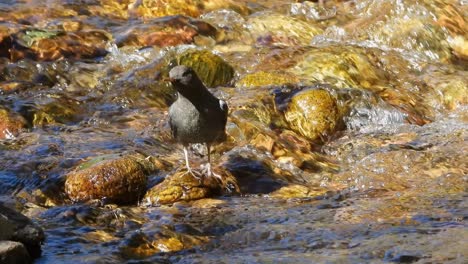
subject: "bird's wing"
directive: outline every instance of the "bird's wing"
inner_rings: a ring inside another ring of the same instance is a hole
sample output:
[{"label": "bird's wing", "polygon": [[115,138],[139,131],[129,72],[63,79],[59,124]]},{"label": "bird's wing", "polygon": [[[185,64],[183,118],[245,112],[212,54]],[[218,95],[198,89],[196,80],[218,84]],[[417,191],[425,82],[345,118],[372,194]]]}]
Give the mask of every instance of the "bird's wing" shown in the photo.
[{"label": "bird's wing", "polygon": [[170,114],[169,116],[169,123],[173,138],[176,138],[177,136],[177,127],[174,122],[173,117],[172,119]]}]

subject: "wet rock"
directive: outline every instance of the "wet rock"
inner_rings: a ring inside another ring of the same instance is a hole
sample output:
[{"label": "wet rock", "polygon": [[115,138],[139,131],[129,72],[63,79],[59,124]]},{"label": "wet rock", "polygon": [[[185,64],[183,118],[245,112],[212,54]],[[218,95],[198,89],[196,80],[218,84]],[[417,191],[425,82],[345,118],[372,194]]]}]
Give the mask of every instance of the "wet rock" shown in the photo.
[{"label": "wet rock", "polygon": [[18,242],[10,241],[0,241],[0,263],[7,264],[22,264],[31,263],[31,260],[28,252],[24,246],[24,245]]},{"label": "wet rock", "polygon": [[241,88],[261,87],[264,86],[278,86],[286,84],[293,84],[298,82],[300,80],[292,74],[281,73],[269,72],[260,71],[254,73],[248,74],[244,76],[236,83],[236,87]]},{"label": "wet rock", "polygon": [[270,193],[286,185],[285,175],[275,172],[275,168],[270,160],[264,157],[258,157],[253,154],[247,153],[235,153],[231,154],[225,164],[227,169],[236,177],[240,192],[246,194],[265,194]]},{"label": "wet rock", "polygon": [[288,46],[301,45],[309,45],[314,36],[321,34],[323,31],[320,27],[309,22],[306,22],[299,19],[272,12],[258,12],[250,17],[247,22],[247,27],[253,36],[260,45],[284,45]]},{"label": "wet rock", "polygon": [[377,1],[373,1],[364,7],[367,15],[360,18],[346,25],[345,30],[349,32],[354,39],[363,40],[370,40],[382,46],[386,46],[416,52],[430,60],[448,61],[451,57],[450,48],[446,40],[447,39],[446,30],[442,28],[434,22],[437,15],[437,9],[436,5],[417,2],[406,2],[400,6],[396,1],[389,1],[383,2]]},{"label": "wet rock", "polygon": [[106,55],[105,45],[111,38],[109,34],[103,31],[89,31],[67,32],[30,28],[21,31],[11,36],[13,44],[10,50],[10,60],[15,61],[25,58],[30,58],[34,60],[56,60],[64,58],[72,58],[76,59],[89,58],[94,58]]},{"label": "wet rock", "polygon": [[430,71],[421,77],[427,85],[433,89],[434,93],[426,94],[426,97],[429,102],[432,102],[432,106],[437,109],[441,106],[449,110],[453,110],[461,106],[468,104],[468,78],[464,71],[446,72],[434,71]]},{"label": "wet rock", "polygon": [[395,248],[393,249],[387,250],[385,253],[384,260],[392,262],[403,263],[412,263],[417,261],[423,257],[421,253],[419,252],[412,252]]},{"label": "wet rock", "polygon": [[26,127],[26,122],[24,118],[21,116],[17,114],[12,113],[6,109],[0,108],[0,139],[11,139],[18,135],[21,130]]},{"label": "wet rock", "polygon": [[337,126],[340,116],[339,110],[335,100],[328,91],[321,89],[307,89],[293,95],[284,113],[285,118],[291,128],[298,133],[312,140],[321,139],[331,134]]},{"label": "wet rock", "polygon": [[218,43],[223,44],[216,47],[218,49],[223,49],[226,43],[236,43],[248,49],[251,48],[243,45],[248,44],[252,44],[253,40],[249,32],[246,32],[244,27],[246,23],[246,21],[242,15],[232,10],[222,9],[220,10],[216,10],[205,14],[201,16],[203,20],[217,27],[218,31],[217,37],[216,39]]},{"label": "wet rock", "polygon": [[156,46],[161,47],[174,46],[182,44],[189,44],[194,42],[196,36],[202,36],[213,37],[217,35],[217,30],[209,24],[200,20],[178,15],[156,19],[146,23],[133,26],[130,29],[126,28],[120,32],[116,32],[116,44],[119,46],[136,46],[140,47],[145,46]]},{"label": "wet rock", "polygon": [[304,198],[321,196],[325,194],[330,191],[329,189],[317,187],[316,188],[308,187],[303,185],[291,184],[293,185],[288,185],[281,188],[275,191],[270,194],[271,197],[284,199],[297,198]]},{"label": "wet rock", "polygon": [[73,99],[69,98],[59,98],[51,100],[45,98],[43,104],[36,105],[35,109],[31,109],[30,117],[28,121],[35,127],[40,127],[45,125],[58,123],[65,124],[72,122],[75,122],[79,120],[79,115],[82,110],[79,103]]},{"label": "wet rock", "polygon": [[158,17],[176,15],[181,14],[193,17],[197,17],[206,12],[219,9],[230,9],[244,14],[248,12],[248,9],[241,3],[236,3],[235,1],[227,0],[216,0],[202,1],[202,2],[194,0],[177,0],[169,2],[157,0],[148,0],[146,1],[140,1],[130,5],[129,12],[136,15],[150,18],[151,17]]},{"label": "wet rock", "polygon": [[[39,257],[41,253],[41,245],[45,238],[43,230],[32,222],[29,218],[17,212],[12,209],[0,204],[0,240],[10,240],[22,243],[27,250],[28,254],[33,258]],[[16,248],[15,252],[21,252],[21,247],[15,244],[13,248]]]},{"label": "wet rock", "polygon": [[171,226],[159,226],[148,230],[135,232],[129,235],[121,246],[119,250],[121,254],[128,258],[137,259],[145,258],[161,252],[173,252],[191,248],[205,243],[209,240],[208,237],[196,235],[190,235],[176,232]]},{"label": "wet rock", "polygon": [[188,50],[180,54],[177,58],[177,65],[185,65],[193,68],[202,81],[209,87],[214,87],[222,85],[226,85],[230,82],[234,75],[234,70],[232,66],[231,66],[220,57],[214,54],[207,50]]},{"label": "wet rock", "polygon": [[161,183],[148,190],[145,196],[144,201],[151,205],[166,204],[171,204],[180,201],[189,201],[207,198],[225,191],[231,192],[232,191],[238,191],[237,182],[234,176],[227,170],[221,167],[215,167],[213,172],[218,174],[223,178],[221,182],[215,177],[204,177],[199,180],[189,173],[184,168],[177,171],[173,174],[169,176]]},{"label": "wet rock", "polygon": [[66,178],[65,187],[65,191],[72,201],[79,202],[96,199],[119,204],[130,204],[135,202],[142,198],[146,189],[147,179],[147,174],[154,170],[153,164],[145,159],[145,157],[138,155],[130,155],[122,157],[112,156],[105,156],[96,158],[85,163],[79,166],[76,171],[69,173]]},{"label": "wet rock", "polygon": [[327,83],[339,88],[346,88],[351,87],[356,88],[375,89],[375,86],[385,86],[386,74],[375,65],[373,61],[373,55],[367,51],[356,48],[344,48],[336,47],[333,49],[313,49],[304,54],[301,60],[292,68],[291,72],[300,78],[314,82]]}]

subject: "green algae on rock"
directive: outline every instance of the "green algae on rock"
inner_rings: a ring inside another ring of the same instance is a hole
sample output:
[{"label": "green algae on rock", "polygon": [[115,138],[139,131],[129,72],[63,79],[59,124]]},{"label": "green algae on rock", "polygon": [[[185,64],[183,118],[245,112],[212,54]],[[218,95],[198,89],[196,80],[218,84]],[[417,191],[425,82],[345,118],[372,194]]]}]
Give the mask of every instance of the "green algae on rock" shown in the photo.
[{"label": "green algae on rock", "polygon": [[134,156],[129,155],[122,157],[109,156],[105,157],[98,157],[98,162],[94,159],[89,161],[91,165],[84,164],[75,171],[70,173],[66,176],[65,191],[73,202],[81,202],[96,199],[104,199],[108,202],[120,204],[129,204],[134,203],[143,197],[144,192],[146,191],[147,177],[148,172],[153,170],[152,164],[140,155]]},{"label": "green algae on rock", "polygon": [[236,82],[236,87],[241,88],[247,88],[267,86],[278,86],[286,84],[293,84],[299,82],[298,78],[291,74],[271,72],[260,71],[249,74],[244,75],[240,80]]},{"label": "green algae on rock", "polygon": [[293,95],[284,113],[285,118],[292,129],[298,133],[312,140],[321,139],[331,134],[337,125],[340,117],[340,112],[336,102],[332,95],[328,91],[321,89],[307,89]]},{"label": "green algae on rock", "polygon": [[183,65],[187,66],[192,67],[203,82],[209,87],[214,87],[222,85],[227,85],[232,79],[234,75],[234,68],[227,63],[219,56],[214,54],[207,50],[195,50],[191,49],[186,51],[179,55],[176,60],[178,65]]}]

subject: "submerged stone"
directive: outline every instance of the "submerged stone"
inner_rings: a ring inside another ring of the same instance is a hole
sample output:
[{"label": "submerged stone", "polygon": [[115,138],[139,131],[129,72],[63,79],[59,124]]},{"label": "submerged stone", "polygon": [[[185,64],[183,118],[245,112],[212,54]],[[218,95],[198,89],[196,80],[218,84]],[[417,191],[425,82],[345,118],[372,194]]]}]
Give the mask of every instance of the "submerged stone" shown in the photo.
[{"label": "submerged stone", "polygon": [[119,204],[129,204],[134,203],[143,197],[146,190],[147,178],[147,173],[153,169],[151,163],[141,156],[126,156],[122,157],[104,156],[89,161],[78,167],[76,171],[70,173],[66,176],[65,191],[73,202],[80,202],[97,199]]},{"label": "submerged stone", "polygon": [[161,47],[174,46],[182,44],[189,44],[194,42],[196,36],[203,36],[214,37],[217,33],[217,29],[205,22],[188,17],[179,15],[175,16],[159,18],[146,23],[133,26],[129,29],[125,28],[116,33],[116,44],[119,46],[154,46]]},{"label": "submerged stone", "polygon": [[105,45],[111,38],[110,34],[106,32],[97,30],[91,31],[63,32],[65,31],[46,30],[33,28],[29,28],[11,35],[12,43],[12,47],[9,51],[9,56],[12,61],[16,61],[25,58],[29,58],[35,60],[45,61],[56,60],[64,58],[72,58],[76,59],[93,58],[103,56],[107,53],[105,49]]},{"label": "submerged stone", "polygon": [[25,128],[26,124],[26,123],[25,119],[21,116],[17,114],[12,113],[6,109],[0,108],[0,139],[10,138],[11,139],[18,135],[23,128]]},{"label": "submerged stone", "polygon": [[169,226],[159,226],[153,228],[153,230],[148,230],[135,232],[129,235],[119,249],[120,253],[127,258],[138,259],[149,257],[158,253],[165,252],[174,252],[192,248],[208,242],[209,238],[205,236],[179,233]]},{"label": "submerged stone", "polygon": [[348,87],[369,89],[385,84],[386,76],[384,72],[375,65],[371,59],[373,55],[358,48],[337,47],[333,49],[312,49],[303,55],[303,59],[298,62],[291,70],[292,73],[296,73],[298,77],[314,82],[328,83],[340,88],[348,88]]},{"label": "submerged stone", "polygon": [[268,12],[254,13],[248,20],[247,25],[248,29],[259,44],[264,45],[271,45],[269,44],[290,46],[301,45],[309,45],[314,36],[324,33],[320,27],[309,22],[303,21],[299,19],[276,13]]},{"label": "submerged stone", "polygon": [[172,1],[150,0],[143,0],[130,5],[129,11],[141,17],[148,17],[146,18],[176,15],[182,14],[193,17],[197,17],[206,12],[218,9],[231,9],[243,13],[247,13],[248,9],[244,4],[229,0],[210,0],[206,1],[194,0],[176,0]]},{"label": "submerged stone", "polygon": [[291,99],[284,113],[285,118],[291,128],[298,133],[312,140],[321,139],[331,134],[335,129],[338,123],[340,116],[339,110],[335,100],[328,91],[321,89],[307,89],[295,94]]},{"label": "submerged stone", "polygon": [[236,82],[236,87],[241,88],[261,87],[264,86],[278,86],[286,84],[293,84],[299,82],[298,78],[291,74],[271,72],[261,71],[257,72],[244,75],[240,80]]}]

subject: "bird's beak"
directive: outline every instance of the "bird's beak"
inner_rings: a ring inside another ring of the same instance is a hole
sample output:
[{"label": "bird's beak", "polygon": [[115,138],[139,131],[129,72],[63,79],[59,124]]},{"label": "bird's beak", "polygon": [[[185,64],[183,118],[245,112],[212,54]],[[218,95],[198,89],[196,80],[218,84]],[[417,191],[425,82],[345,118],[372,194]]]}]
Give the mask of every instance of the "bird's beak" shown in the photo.
[{"label": "bird's beak", "polygon": [[161,80],[164,82],[172,82],[175,80],[173,78],[167,77],[163,77]]}]

